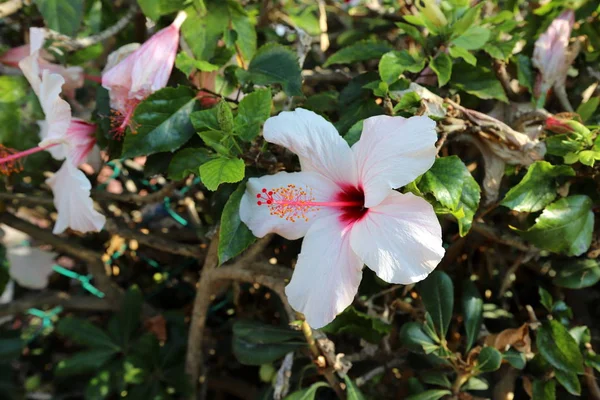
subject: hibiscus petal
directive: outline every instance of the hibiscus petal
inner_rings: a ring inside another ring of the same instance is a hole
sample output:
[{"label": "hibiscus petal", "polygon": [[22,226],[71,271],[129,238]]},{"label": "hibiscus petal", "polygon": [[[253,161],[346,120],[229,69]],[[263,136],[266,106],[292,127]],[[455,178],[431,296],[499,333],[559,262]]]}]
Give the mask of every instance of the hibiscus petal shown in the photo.
[{"label": "hibiscus petal", "polygon": [[351,149],[332,124],[314,112],[298,108],[293,112],[281,112],[278,116],[270,118],[265,123],[263,133],[265,140],[285,147],[299,156],[301,166],[303,171],[315,171],[327,177],[340,185],[350,185],[355,186],[357,179],[355,163]]},{"label": "hibiscus petal", "polygon": [[[59,143],[64,141],[68,129],[71,122],[71,109],[69,104],[63,99],[60,96],[64,79],[61,75],[52,73],[44,69],[42,77],[39,94],[39,100],[45,114],[45,123],[40,134],[42,140],[39,145],[42,147],[55,143]],[[50,153],[59,159],[65,156],[61,150],[55,149]],[[53,151],[58,152],[56,155]]]},{"label": "hibiscus petal", "polygon": [[[128,55],[110,69],[105,69],[102,75],[102,86],[110,92],[110,107],[123,113],[125,112],[129,94],[132,84],[132,72],[136,59],[136,53],[131,51]],[[116,51],[117,55],[113,56],[114,53],[109,56],[109,62],[112,55],[114,59],[119,59],[121,48]],[[130,47],[125,50],[129,51]]]},{"label": "hibiscus petal", "polygon": [[57,220],[53,230],[54,235],[61,233],[68,228],[79,231],[83,233],[91,231],[100,231],[105,224],[106,218],[94,209],[92,200],[90,196],[91,184],[83,172],[78,169],[70,162],[66,161],[58,171],[50,178],[45,181],[52,189],[54,196],[54,204],[58,212]]},{"label": "hibiscus petal", "polygon": [[[273,232],[291,240],[303,237],[316,219],[336,212],[331,208],[320,208],[312,207],[302,209],[298,208],[298,215],[293,220],[286,218],[292,215],[292,208],[283,216],[272,214],[273,208],[265,204],[265,200],[258,199],[257,195],[263,196],[263,188],[269,191],[279,188],[285,188],[293,184],[297,190],[304,190],[307,194],[304,199],[309,198],[313,201],[331,201],[338,189],[335,184],[319,174],[311,172],[298,172],[294,173],[280,172],[278,174],[249,179],[246,190],[240,203],[240,218],[257,237],[262,237],[269,233]],[[261,205],[256,204],[261,200]]]},{"label": "hibiscus petal", "polygon": [[329,323],[340,313],[351,304],[356,294],[361,280],[363,263],[351,249],[349,233],[339,221],[335,214],[327,217],[318,219],[310,228],[303,242],[301,251],[291,280],[285,290],[290,305],[296,310],[303,313],[309,325],[315,329],[323,327]]},{"label": "hibiscus petal", "polygon": [[357,160],[359,181],[365,193],[365,207],[370,208],[380,203],[389,194],[389,189],[398,188],[411,182],[426,171],[434,164],[436,151],[434,146],[437,139],[434,121],[427,117],[417,116],[406,119],[401,117],[375,116],[365,120],[361,137],[352,149]]},{"label": "hibiscus petal", "polygon": [[371,269],[383,280],[390,283],[408,284],[420,281],[433,271],[443,257],[445,251],[442,246],[441,227],[431,205],[424,200],[412,194],[402,194],[392,191],[378,206],[371,208],[363,219],[355,223],[351,229],[350,242],[353,250],[364,262]]},{"label": "hibiscus petal", "polygon": [[135,61],[133,65],[131,86],[129,96],[141,100],[156,91],[165,87],[172,71],[179,43],[179,28],[175,23],[156,33],[135,52]]}]

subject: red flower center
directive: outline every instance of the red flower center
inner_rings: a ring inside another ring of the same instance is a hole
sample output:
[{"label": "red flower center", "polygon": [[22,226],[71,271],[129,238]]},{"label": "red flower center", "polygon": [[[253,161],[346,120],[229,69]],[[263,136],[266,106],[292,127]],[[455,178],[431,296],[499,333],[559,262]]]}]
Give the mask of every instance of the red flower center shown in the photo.
[{"label": "red flower center", "polygon": [[340,221],[345,224],[352,224],[361,220],[368,213],[368,209],[364,207],[365,196],[363,188],[349,185],[342,187],[342,191],[336,195],[336,201],[342,202],[350,205],[340,207],[342,211],[340,217]]}]

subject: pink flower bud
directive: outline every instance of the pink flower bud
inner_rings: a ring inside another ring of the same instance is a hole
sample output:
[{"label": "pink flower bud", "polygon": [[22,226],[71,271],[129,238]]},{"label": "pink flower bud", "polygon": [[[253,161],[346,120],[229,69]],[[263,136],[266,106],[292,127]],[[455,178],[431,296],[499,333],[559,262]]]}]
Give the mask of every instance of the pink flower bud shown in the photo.
[{"label": "pink flower bud", "polygon": [[579,122],[574,120],[558,118],[554,116],[549,116],[546,120],[545,126],[549,131],[560,134],[564,134],[567,133],[579,135],[584,138],[589,138],[591,133],[589,129]]},{"label": "pink flower bud", "polygon": [[186,13],[180,13],[172,24],[156,33],[140,47],[102,75],[102,86],[109,90],[111,107],[124,115],[129,113],[131,106],[135,105],[152,93],[166,86],[174,64],[179,41],[179,34],[180,28],[186,17]]},{"label": "pink flower bud", "polygon": [[574,22],[574,12],[571,10],[566,10],[558,17],[554,19],[546,31],[540,36],[536,42],[532,61],[534,66],[540,71],[539,84],[536,90],[538,97],[543,95],[553,86],[558,82],[564,81],[572,59],[569,56],[568,46]]}]

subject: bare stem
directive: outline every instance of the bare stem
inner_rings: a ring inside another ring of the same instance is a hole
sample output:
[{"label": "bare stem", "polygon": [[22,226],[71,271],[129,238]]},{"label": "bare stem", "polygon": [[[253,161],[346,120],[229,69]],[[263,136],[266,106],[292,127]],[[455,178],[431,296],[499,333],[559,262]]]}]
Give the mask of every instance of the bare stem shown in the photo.
[{"label": "bare stem", "polygon": [[132,2],[126,14],[113,25],[98,34],[82,38],[73,38],[48,29],[47,38],[55,42],[70,51],[74,51],[89,47],[105,40],[117,34],[129,24],[131,20],[138,12],[137,2]]}]

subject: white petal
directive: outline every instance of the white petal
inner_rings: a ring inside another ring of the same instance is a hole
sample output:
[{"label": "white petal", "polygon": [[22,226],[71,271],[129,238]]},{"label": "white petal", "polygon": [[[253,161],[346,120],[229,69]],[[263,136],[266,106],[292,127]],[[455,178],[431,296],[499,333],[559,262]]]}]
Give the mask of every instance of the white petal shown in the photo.
[{"label": "white petal", "polygon": [[374,271],[383,280],[390,283],[405,284],[417,282],[423,279],[434,270],[443,257],[445,251],[442,246],[441,227],[431,205],[424,200],[412,194],[402,194],[392,191],[387,198],[377,206],[370,209],[364,218],[352,227],[350,240],[352,248],[367,266]]},{"label": "white petal", "polygon": [[376,116],[364,120],[362,135],[360,139],[352,148],[357,161],[359,181],[365,191],[365,205],[368,209],[378,204],[389,194],[389,189],[398,188],[411,182],[420,175],[427,171],[434,163],[436,154],[435,145],[437,138],[434,121],[427,117],[417,116],[406,119],[402,117]]},{"label": "white petal", "polygon": [[38,248],[26,246],[22,246],[13,248],[7,250],[7,256],[10,265],[9,270],[10,275],[20,286],[32,289],[43,289],[47,286],[49,277],[52,273],[53,269],[55,254],[38,249]]},{"label": "white petal", "polygon": [[9,263],[9,274],[20,286],[32,289],[42,289],[46,287],[48,283],[48,277],[52,274],[53,270],[54,260],[57,254],[29,246],[28,242],[31,238],[26,234],[6,225],[2,225],[3,236],[2,241],[7,250],[7,256]]},{"label": "white petal", "polygon": [[291,112],[281,112],[278,116],[270,118],[265,123],[263,133],[265,140],[285,147],[299,156],[301,166],[303,171],[316,171],[341,185],[347,184],[355,186],[357,179],[355,163],[351,149],[332,124],[314,112],[299,108]]},{"label": "white petal", "polygon": [[[52,73],[44,69],[40,88],[39,99],[45,114],[45,123],[40,133],[42,141],[38,144],[42,147],[56,143],[61,143],[65,141],[67,131],[71,122],[71,109],[68,103],[60,97],[61,89],[64,83],[64,79],[61,75]],[[60,149],[50,149],[51,154],[58,159],[62,159],[64,152]],[[53,146],[57,148],[63,146]]]},{"label": "white petal", "polygon": [[106,218],[94,209],[92,200],[90,196],[91,185],[85,174],[74,166],[68,160],[63,163],[61,168],[50,178],[46,182],[52,189],[54,196],[54,204],[58,212],[57,220],[52,233],[58,234],[69,228],[79,231],[83,233],[91,231],[100,231],[104,225]]},{"label": "white petal", "polygon": [[303,313],[309,325],[316,329],[325,326],[353,302],[361,280],[363,263],[351,249],[348,230],[340,223],[337,216],[332,215],[316,221],[310,228],[303,242],[301,251],[291,281],[285,290],[290,305],[296,310]]},{"label": "white petal", "polygon": [[[272,191],[278,188],[285,188],[292,183],[299,190],[304,190],[308,195],[303,197],[312,201],[332,201],[338,189],[335,184],[319,174],[311,172],[298,172],[294,173],[280,172],[279,173],[258,178],[252,178],[248,181],[246,191],[241,201],[240,208],[240,218],[257,237],[262,237],[271,232],[276,233],[288,239],[293,240],[303,237],[309,228],[316,219],[336,212],[329,208],[307,208],[298,210],[300,215],[292,221],[286,218],[290,213],[282,216],[270,214],[273,208],[265,204],[264,200],[258,199],[257,195],[262,193],[263,188]],[[261,205],[256,204],[259,200],[263,201]]]},{"label": "white petal", "polygon": [[30,30],[30,54],[34,54],[41,50],[44,44],[45,40],[45,29],[41,28],[31,27]]},{"label": "white petal", "polygon": [[35,93],[39,96],[40,87],[41,83],[40,74],[40,69],[38,60],[39,56],[38,52],[34,53],[22,59],[18,64],[24,75],[32,87]]}]

